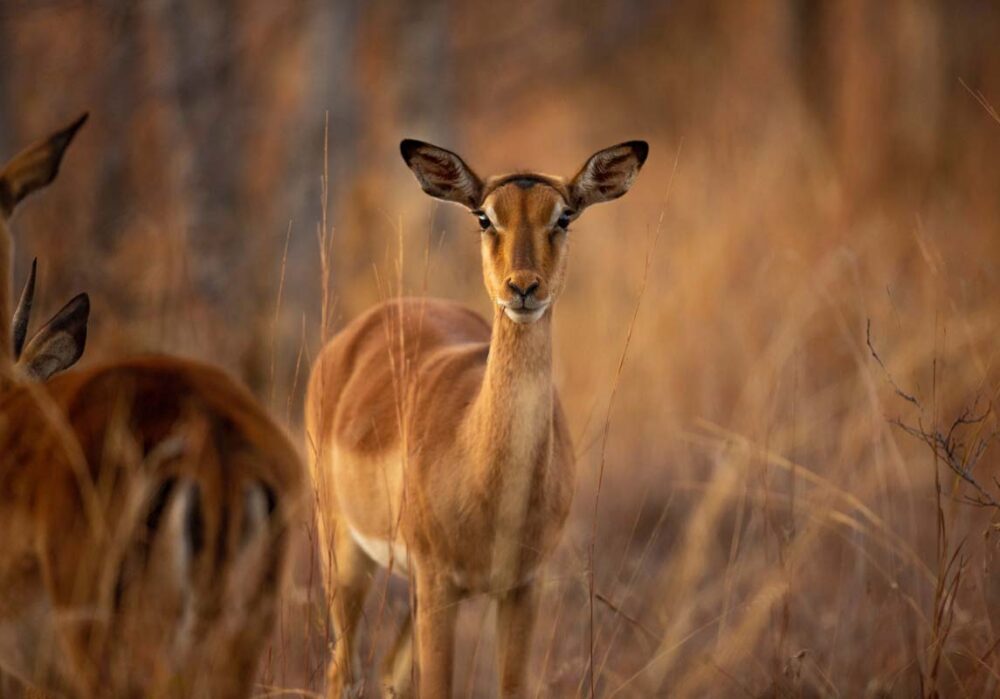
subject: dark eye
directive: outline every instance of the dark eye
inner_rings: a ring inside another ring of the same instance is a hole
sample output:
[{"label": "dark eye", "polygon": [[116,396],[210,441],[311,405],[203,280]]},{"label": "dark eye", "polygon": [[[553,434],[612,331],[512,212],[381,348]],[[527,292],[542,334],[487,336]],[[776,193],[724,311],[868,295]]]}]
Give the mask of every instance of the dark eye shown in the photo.
[{"label": "dark eye", "polygon": [[485,231],[491,227],[492,223],[489,218],[484,212],[478,211],[479,212],[474,212],[477,217],[481,229]]},{"label": "dark eye", "polygon": [[566,211],[561,214],[556,223],[557,227],[563,230],[567,229],[571,221],[572,212]]}]

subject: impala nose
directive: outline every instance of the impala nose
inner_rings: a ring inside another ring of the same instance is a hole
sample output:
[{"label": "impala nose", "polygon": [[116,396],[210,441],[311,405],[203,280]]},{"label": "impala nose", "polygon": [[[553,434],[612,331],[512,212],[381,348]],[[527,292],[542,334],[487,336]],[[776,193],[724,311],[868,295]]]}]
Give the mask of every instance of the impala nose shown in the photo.
[{"label": "impala nose", "polygon": [[506,283],[509,289],[525,300],[539,287],[540,283],[537,277],[531,278],[509,277]]}]

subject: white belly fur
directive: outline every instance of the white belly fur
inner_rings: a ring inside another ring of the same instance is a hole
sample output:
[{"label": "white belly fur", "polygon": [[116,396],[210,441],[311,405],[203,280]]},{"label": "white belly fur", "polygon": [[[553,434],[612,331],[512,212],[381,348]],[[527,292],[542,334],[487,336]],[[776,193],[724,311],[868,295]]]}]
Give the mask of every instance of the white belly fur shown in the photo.
[{"label": "white belly fur", "polygon": [[350,534],[354,540],[370,558],[386,569],[390,569],[390,563],[392,572],[396,573],[404,577],[408,574],[408,551],[404,542],[399,539],[392,541],[366,536],[356,531],[353,527],[349,527]]},{"label": "white belly fur", "polygon": [[[340,508],[352,538],[363,551],[374,561],[384,568],[389,569],[406,578],[409,572],[407,547],[401,537],[395,536],[392,540],[360,533],[351,522],[351,502],[341,503]],[[388,513],[385,529],[394,531],[393,524],[398,522],[399,510],[399,497],[393,495],[402,491],[401,483],[402,459],[398,452],[392,452],[382,457],[368,468],[373,472],[381,474],[380,483],[385,489],[380,495],[385,498],[385,502]],[[336,462],[355,458],[348,452],[335,448],[330,451],[330,470],[337,476]]]}]

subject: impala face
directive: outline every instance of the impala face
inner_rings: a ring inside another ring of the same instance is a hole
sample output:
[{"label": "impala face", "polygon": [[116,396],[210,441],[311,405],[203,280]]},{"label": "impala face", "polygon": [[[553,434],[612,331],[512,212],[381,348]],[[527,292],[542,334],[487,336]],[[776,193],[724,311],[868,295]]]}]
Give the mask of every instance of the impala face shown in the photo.
[{"label": "impala face", "polygon": [[500,183],[487,195],[480,210],[475,212],[482,232],[482,261],[484,282],[488,292],[509,319],[517,323],[531,323],[540,319],[562,290],[568,253],[568,225],[575,213],[556,183],[533,177],[519,177]]},{"label": "impala face", "polygon": [[542,318],[561,293],[564,283],[568,252],[569,225],[588,205],[619,198],[628,190],[647,157],[648,145],[642,141],[627,142],[595,153],[572,180],[531,173],[492,177],[484,182],[454,153],[420,141],[405,140],[400,144],[403,158],[416,176],[424,191],[433,197],[463,205],[475,215],[482,237],[482,259],[484,282],[489,295],[508,319],[519,324],[531,324]]}]

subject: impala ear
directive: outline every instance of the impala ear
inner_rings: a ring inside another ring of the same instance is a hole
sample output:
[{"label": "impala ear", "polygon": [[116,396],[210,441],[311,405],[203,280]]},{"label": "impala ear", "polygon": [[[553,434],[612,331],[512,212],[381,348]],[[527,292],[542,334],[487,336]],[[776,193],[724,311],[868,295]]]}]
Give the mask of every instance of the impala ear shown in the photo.
[{"label": "impala ear", "polygon": [[645,141],[630,141],[599,151],[591,156],[569,185],[574,207],[578,211],[590,205],[615,199],[625,194],[631,186],[648,155],[649,147]]},{"label": "impala ear", "polygon": [[0,217],[9,218],[19,202],[32,192],[51,183],[57,175],[64,153],[77,132],[87,120],[89,114],[85,113],[68,126],[54,133],[44,140],[29,147],[15,156],[0,169]]},{"label": "impala ear", "polygon": [[22,292],[13,316],[12,325],[13,347],[13,355],[16,361],[21,355],[30,321],[30,316],[35,288],[37,267],[37,257],[32,262],[28,278]]},{"label": "impala ear", "polygon": [[421,141],[406,139],[401,142],[400,148],[403,159],[416,176],[424,192],[435,198],[460,204],[475,210],[481,202],[483,184],[479,177],[471,170],[459,156],[452,152]]},{"label": "impala ear", "polygon": [[54,374],[70,367],[77,362],[82,355],[85,348],[90,307],[88,295],[84,293],[75,297],[37,332],[25,347],[18,361],[18,365],[29,378],[39,381],[45,381]]}]

